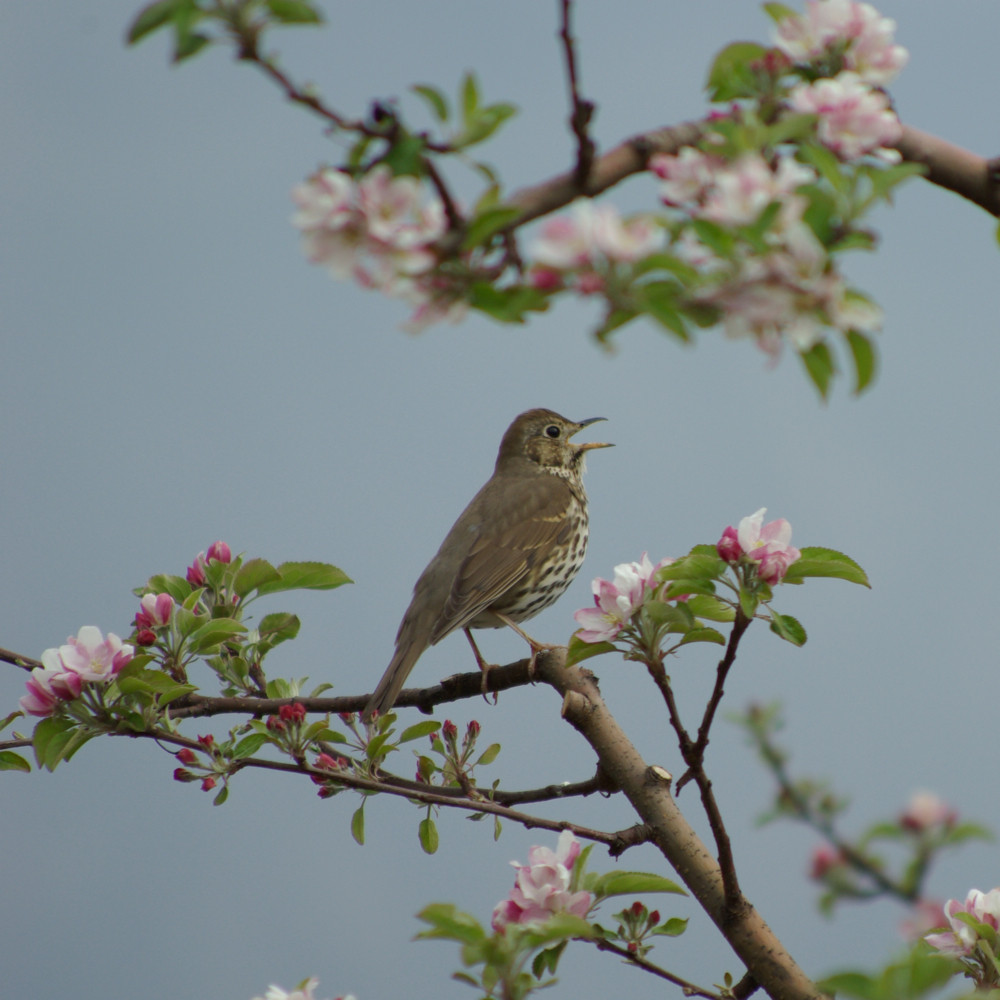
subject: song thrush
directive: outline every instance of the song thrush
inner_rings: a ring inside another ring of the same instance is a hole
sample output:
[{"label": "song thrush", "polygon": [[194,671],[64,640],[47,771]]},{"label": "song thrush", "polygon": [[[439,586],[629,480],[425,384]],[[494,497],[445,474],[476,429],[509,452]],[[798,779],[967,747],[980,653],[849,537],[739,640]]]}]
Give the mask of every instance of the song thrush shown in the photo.
[{"label": "song thrush", "polygon": [[571,583],[583,563],[588,539],[588,504],[582,481],[586,452],[610,445],[603,443],[572,444],[569,439],[582,428],[605,417],[574,422],[546,409],[533,409],[518,416],[503,435],[493,475],[462,513],[414,587],[414,596],[397,633],[395,654],[362,714],[366,720],[391,708],[408,675],[424,651],[458,628],[464,629],[483,667],[469,629],[508,626],[531,618],[556,601]]}]

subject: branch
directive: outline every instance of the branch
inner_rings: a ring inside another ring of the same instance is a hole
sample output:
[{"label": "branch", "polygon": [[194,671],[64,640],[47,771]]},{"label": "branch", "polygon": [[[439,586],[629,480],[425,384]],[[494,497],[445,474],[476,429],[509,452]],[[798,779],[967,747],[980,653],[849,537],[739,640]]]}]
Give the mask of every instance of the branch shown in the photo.
[{"label": "branch", "polygon": [[700,987],[681,978],[637,955],[633,955],[626,949],[609,941],[601,939],[595,939],[590,942],[594,944],[598,950],[612,952],[625,960],[627,964],[633,965],[682,988],[684,995],[701,997],[710,1000],[722,1000],[723,994]]},{"label": "branch", "polygon": [[[522,210],[521,214],[505,228],[512,230],[530,221],[566,206],[581,194],[593,197],[646,168],[653,153],[676,154],[683,146],[696,144],[703,134],[704,122],[688,122],[661,128],[629,138],[608,152],[594,159],[589,176],[581,189],[577,183],[575,170],[518,191],[506,203]],[[895,146],[906,161],[923,164],[927,170],[925,177],[930,182],[960,195],[995,216],[1000,217],[1000,179],[995,163],[929,134],[904,124],[902,137]]]},{"label": "branch", "polygon": [[40,661],[6,649],[0,648],[0,661],[9,663],[19,667],[29,672],[34,669],[43,665]]},{"label": "branch", "polygon": [[563,695],[562,716],[588,740],[597,754],[601,770],[623,791],[643,821],[651,828],[651,838],[745,964],[752,977],[774,1000],[813,1000],[822,996],[742,893],[736,901],[726,899],[720,867],[675,804],[663,768],[647,764],[610,713],[601,696],[592,674],[578,667],[566,668],[564,651],[554,650],[540,656],[535,674]]}]

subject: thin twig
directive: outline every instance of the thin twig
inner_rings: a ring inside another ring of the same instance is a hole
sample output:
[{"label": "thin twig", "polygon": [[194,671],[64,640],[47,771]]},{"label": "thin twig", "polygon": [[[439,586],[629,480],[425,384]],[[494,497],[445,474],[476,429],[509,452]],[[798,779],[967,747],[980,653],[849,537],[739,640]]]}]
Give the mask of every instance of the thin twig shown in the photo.
[{"label": "thin twig", "polygon": [[595,145],[587,131],[595,109],[593,102],[585,100],[581,97],[574,41],[571,28],[572,0],[561,0],[560,5],[561,12],[559,36],[561,41],[565,58],[571,108],[569,123],[577,142],[577,155],[574,173],[574,181],[579,193],[585,192],[595,153]]},{"label": "thin twig", "polygon": [[624,959],[627,963],[668,981],[673,984],[682,988],[685,996],[694,996],[706,998],[710,1000],[722,1000],[723,994],[698,986],[684,979],[637,955],[630,954],[627,949],[607,940],[595,939],[590,941],[598,950],[610,952]]},{"label": "thin twig", "polygon": [[0,648],[0,661],[6,662],[21,668],[29,672],[34,669],[43,665],[39,660],[5,649]]}]

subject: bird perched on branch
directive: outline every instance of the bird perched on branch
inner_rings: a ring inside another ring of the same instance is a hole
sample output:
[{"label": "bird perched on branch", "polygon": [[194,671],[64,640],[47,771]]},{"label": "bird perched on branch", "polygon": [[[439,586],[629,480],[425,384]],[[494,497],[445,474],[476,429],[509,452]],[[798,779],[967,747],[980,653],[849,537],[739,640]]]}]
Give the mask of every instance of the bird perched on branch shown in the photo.
[{"label": "bird perched on branch", "polygon": [[605,443],[572,444],[571,436],[602,417],[573,422],[548,409],[533,409],[519,415],[504,433],[493,474],[462,513],[414,587],[414,595],[397,633],[395,654],[363,712],[365,721],[390,709],[422,652],[456,629],[464,628],[482,670],[487,669],[469,629],[512,626],[531,643],[533,657],[541,647],[516,627],[548,607],[563,594],[582,566],[588,541],[588,503],[582,480],[588,450],[611,446]]}]

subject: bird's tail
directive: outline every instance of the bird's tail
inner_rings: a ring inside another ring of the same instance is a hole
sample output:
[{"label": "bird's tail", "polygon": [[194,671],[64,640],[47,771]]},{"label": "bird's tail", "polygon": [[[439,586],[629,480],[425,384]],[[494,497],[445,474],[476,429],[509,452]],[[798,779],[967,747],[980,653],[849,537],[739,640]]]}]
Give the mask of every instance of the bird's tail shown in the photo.
[{"label": "bird's tail", "polygon": [[424,649],[415,650],[407,644],[399,645],[390,663],[369,700],[362,714],[362,720],[367,723],[371,721],[376,711],[381,715],[392,708],[406,680]]}]

